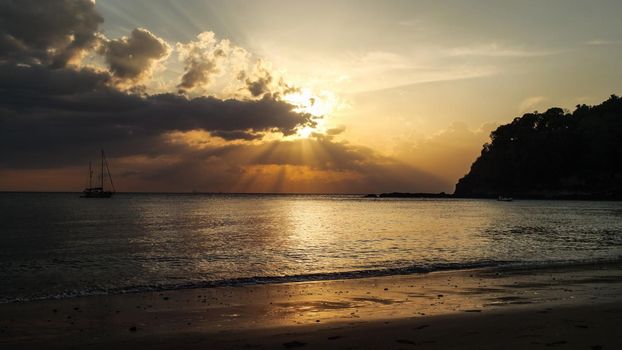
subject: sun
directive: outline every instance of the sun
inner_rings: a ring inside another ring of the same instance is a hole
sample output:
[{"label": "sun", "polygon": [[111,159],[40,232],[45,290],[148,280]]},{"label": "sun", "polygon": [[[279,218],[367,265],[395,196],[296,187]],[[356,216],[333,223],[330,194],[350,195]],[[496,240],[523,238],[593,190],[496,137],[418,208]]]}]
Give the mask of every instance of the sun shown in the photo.
[{"label": "sun", "polygon": [[299,138],[309,138],[313,132],[318,132],[317,127],[315,127],[305,126],[297,131],[296,136]]},{"label": "sun", "polygon": [[295,111],[298,112],[311,114],[315,119],[316,124],[314,127],[308,126],[299,129],[296,135],[299,138],[308,138],[313,133],[322,133],[325,131],[326,119],[335,109],[336,102],[335,94],[328,91],[323,91],[319,94],[315,94],[309,89],[301,89],[298,91],[286,95],[282,98],[287,102],[295,106]]}]

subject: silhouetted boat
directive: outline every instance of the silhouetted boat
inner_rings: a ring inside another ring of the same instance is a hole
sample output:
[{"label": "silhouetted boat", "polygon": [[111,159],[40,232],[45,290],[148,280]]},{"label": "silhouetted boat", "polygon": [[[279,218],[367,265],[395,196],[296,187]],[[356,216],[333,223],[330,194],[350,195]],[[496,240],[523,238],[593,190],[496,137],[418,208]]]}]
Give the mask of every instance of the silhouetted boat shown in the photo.
[{"label": "silhouetted boat", "polygon": [[[107,161],[105,158],[104,152],[105,151],[101,150],[101,162],[100,187],[92,187],[92,180],[93,172],[91,162],[89,162],[89,185],[82,193],[81,198],[109,198],[115,193],[115,189],[114,185],[109,169]],[[108,177],[113,191],[105,190],[104,173],[104,166]]]},{"label": "silhouetted boat", "polygon": [[513,198],[512,197],[500,196],[499,196],[497,200],[500,201],[513,201]]}]

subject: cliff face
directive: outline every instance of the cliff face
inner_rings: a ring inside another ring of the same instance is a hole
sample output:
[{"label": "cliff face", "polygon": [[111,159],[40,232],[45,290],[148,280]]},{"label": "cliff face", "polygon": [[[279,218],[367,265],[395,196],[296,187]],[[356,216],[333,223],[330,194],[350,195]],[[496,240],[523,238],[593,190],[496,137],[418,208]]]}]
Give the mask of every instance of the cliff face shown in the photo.
[{"label": "cliff face", "polygon": [[579,105],[574,112],[568,113],[559,108],[552,108],[543,113],[530,113],[514,119],[510,124],[502,125],[491,133],[491,142],[484,145],[481,155],[472,165],[469,173],[456,184],[455,195],[462,197],[495,197],[501,195],[507,195],[516,197],[549,198],[563,197],[568,198],[622,198],[622,99],[612,94],[611,98],[596,106]]}]

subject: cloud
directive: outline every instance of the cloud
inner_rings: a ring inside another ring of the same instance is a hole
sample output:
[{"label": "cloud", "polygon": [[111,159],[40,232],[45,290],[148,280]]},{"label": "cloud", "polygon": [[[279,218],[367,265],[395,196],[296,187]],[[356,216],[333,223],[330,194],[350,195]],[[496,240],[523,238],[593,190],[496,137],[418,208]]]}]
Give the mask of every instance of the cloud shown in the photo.
[{"label": "cloud", "polygon": [[113,77],[118,79],[122,82],[128,82],[137,83],[150,77],[155,66],[159,62],[167,58],[171,51],[171,47],[162,39],[156,36],[148,30],[143,28],[136,28],[131,33],[130,37],[124,37],[107,41],[102,47],[101,51]]},{"label": "cloud", "polygon": [[262,61],[258,61],[254,68],[253,72],[251,77],[246,77],[246,74],[240,74],[240,80],[244,80],[246,87],[253,97],[258,97],[270,92],[271,88],[270,86],[273,81],[273,77],[268,68],[264,65]]},{"label": "cloud", "polygon": [[13,1],[1,1],[0,6],[0,60],[26,64],[37,64],[50,65],[54,67],[64,67],[67,63],[81,58],[84,52],[94,47],[98,40],[98,27],[104,20],[95,10],[95,2],[90,0],[48,0],[44,1],[32,0]]},{"label": "cloud", "polygon": [[0,115],[0,146],[5,152],[0,153],[0,164],[4,166],[51,165],[57,162],[67,162],[72,157],[78,157],[82,151],[96,149],[102,146],[115,149],[118,154],[132,154],[164,152],[165,146],[161,143],[162,135],[171,131],[206,130],[226,139],[256,139],[269,132],[277,132],[287,135],[293,134],[299,127],[313,123],[310,115],[294,111],[295,106],[268,96],[258,100],[224,100],[206,96],[191,98],[174,94],[142,95],[120,91],[107,83],[111,78],[109,74],[86,69],[77,70],[66,68],[52,70],[42,66],[28,67],[5,63],[0,65],[0,105],[3,111]]},{"label": "cloud", "polygon": [[[395,159],[381,155],[369,148],[324,138],[312,138],[287,141],[278,140],[255,143],[217,143],[204,147],[196,147],[194,142],[169,144],[161,138],[159,143],[148,142],[149,146],[157,148],[152,152],[144,149],[134,152],[136,146],[127,142],[121,148],[115,143],[112,148],[106,149],[116,182],[121,190],[166,191],[190,191],[194,189],[204,191],[257,192],[316,192],[356,193],[403,191],[407,192],[440,191],[450,188],[452,184],[438,177]],[[46,169],[12,168],[0,168],[0,175],[4,180],[0,190],[16,185],[33,190],[40,189],[36,183],[25,183],[22,179],[35,179],[39,182],[58,184],[57,188],[70,190],[81,185],[83,173],[78,166],[84,164],[98,152],[87,150],[84,155],[78,150],[71,151],[66,163],[46,164],[39,160],[36,165],[47,165]],[[61,156],[57,154],[60,150],[52,145],[52,149],[44,153],[57,162]],[[37,149],[27,156],[34,157],[44,148],[39,144]],[[61,184],[54,177],[58,174],[64,174],[64,180]]]},{"label": "cloud", "polygon": [[323,132],[319,132],[315,131],[311,132],[310,137],[315,139],[322,140],[326,140],[330,141],[334,139],[338,135],[342,134],[346,129],[347,128],[343,125],[333,128],[329,128],[327,129]]},{"label": "cloud", "polygon": [[336,59],[332,59],[320,56],[310,57],[303,57],[304,62],[290,62],[289,65],[297,65],[310,67],[309,75],[320,84],[334,87],[345,93],[355,94],[385,90],[405,86],[434,82],[458,80],[490,76],[497,73],[498,69],[489,62],[484,62],[463,59],[453,55],[444,48],[432,48],[427,50],[412,52],[406,54],[381,51],[374,51],[344,55]]},{"label": "cloud", "polygon": [[[171,48],[165,41],[143,28],[134,29],[128,37],[109,39],[97,30],[102,20],[91,1],[63,1],[51,0],[2,2],[0,20],[0,176],[3,180],[0,188],[43,189],[23,181],[50,183],[62,186],[81,183],[79,167],[90,159],[101,148],[105,148],[126,190],[186,190],[189,183],[204,189],[234,191],[346,192],[419,191],[445,188],[448,184],[432,175],[367,148],[336,140],[335,136],[345,132],[345,126],[339,126],[305,140],[274,140],[273,134],[291,135],[301,128],[315,125],[317,118],[302,111],[298,103],[314,107],[320,103],[310,95],[299,93],[301,100],[293,104],[282,100],[283,96],[302,90],[286,83],[279,71],[225,39],[217,40],[211,31],[200,34],[195,41],[174,46],[185,69],[175,92],[153,93],[127,88],[150,80],[154,68],[169,56]],[[76,64],[85,54],[102,56],[105,65]],[[235,98],[222,98],[206,95],[206,87],[232,91]],[[224,85],[215,78],[228,77]],[[63,174],[63,181],[52,180]]]},{"label": "cloud", "polygon": [[[2,46],[0,65],[0,126],[0,167],[16,169],[61,166],[82,162],[92,151],[103,147],[121,157],[140,156],[157,157],[175,152],[180,146],[168,142],[167,135],[173,132],[202,131],[224,141],[257,141],[269,133],[294,134],[298,128],[315,124],[311,115],[297,111],[297,107],[270,94],[253,98],[228,99],[202,95],[185,96],[170,92],[151,94],[139,89],[122,90],[148,80],[155,66],[168,57],[172,48],[163,40],[144,28],[134,29],[128,37],[110,40],[97,31],[102,20],[91,1],[25,1],[3,2],[0,26],[3,43],[12,42],[13,46]],[[247,52],[225,40],[216,41],[212,33],[199,34],[197,42],[176,46],[189,68],[181,79],[191,85],[190,70],[195,62],[220,57],[224,66],[247,69],[248,63]],[[70,65],[65,64],[88,53],[102,55],[107,67]],[[200,78],[191,84],[204,84]]]},{"label": "cloud", "polygon": [[211,76],[219,72],[218,61],[226,54],[222,49],[216,50],[217,41],[213,32],[203,32],[197,36],[197,40],[185,44],[177,43],[177,50],[180,60],[185,64],[184,73],[181,78],[181,82],[178,86],[181,92],[194,89],[196,87],[206,85],[210,82]]},{"label": "cloud", "polygon": [[198,35],[196,40],[186,43],[177,43],[176,48],[179,59],[184,64],[184,72],[177,87],[179,93],[196,95],[208,92],[213,94],[245,98],[258,99],[269,93],[276,98],[280,98],[288,94],[300,91],[299,87],[288,85],[278,71],[272,68],[270,63],[255,57],[243,48],[235,45],[226,39],[217,39],[214,33],[208,31]]},{"label": "cloud", "polygon": [[213,136],[219,137],[223,139],[228,141],[233,140],[254,140],[261,139],[264,135],[260,133],[249,132],[240,130],[227,131],[229,130],[217,130],[209,133]]},{"label": "cloud", "polygon": [[224,69],[237,72],[245,69],[249,58],[248,52],[242,48],[232,44],[228,39],[217,40],[213,32],[202,32],[197,36],[197,40],[186,43],[177,43],[176,48],[180,60],[184,65],[184,72],[177,87],[182,92],[192,91],[198,88],[205,88],[213,82],[214,78],[222,74]]},{"label": "cloud", "polygon": [[451,56],[472,56],[493,57],[526,58],[531,57],[546,56],[556,54],[556,52],[548,50],[534,49],[528,49],[521,47],[511,47],[502,45],[495,43],[489,43],[487,44],[483,44],[451,48],[447,53]]},{"label": "cloud", "polygon": [[326,130],[326,134],[330,136],[335,136],[340,134],[346,131],[346,127],[343,125],[341,125],[334,128],[329,128],[331,129]]},{"label": "cloud", "polygon": [[186,149],[169,158],[159,158],[159,162],[113,160],[118,171],[123,172],[126,166],[134,170],[126,175],[121,182],[133,186],[148,184],[150,189],[154,188],[169,191],[188,191],[195,189],[202,191],[262,192],[316,192],[357,193],[403,191],[417,192],[424,191],[440,191],[452,186],[442,179],[391,158],[380,155],[371,149],[342,142],[337,142],[327,139],[299,139],[290,141],[277,140],[269,142],[219,145],[202,149]]}]

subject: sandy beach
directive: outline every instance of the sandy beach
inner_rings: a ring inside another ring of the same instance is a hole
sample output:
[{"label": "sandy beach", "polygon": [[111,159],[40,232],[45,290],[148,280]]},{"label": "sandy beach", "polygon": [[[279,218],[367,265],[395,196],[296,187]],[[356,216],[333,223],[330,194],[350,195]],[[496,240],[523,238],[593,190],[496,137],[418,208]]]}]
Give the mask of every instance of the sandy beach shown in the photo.
[{"label": "sandy beach", "polygon": [[613,263],[550,268],[469,270],[374,278],[181,290],[0,304],[0,347],[4,349],[47,348],[85,348],[102,349],[115,348],[186,349],[271,348],[344,348],[356,349],[389,348],[539,348],[613,349],[622,346],[622,264]]}]

